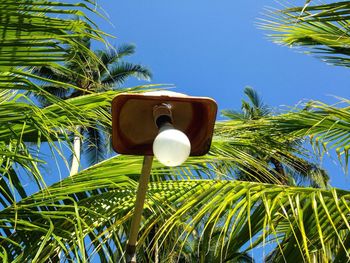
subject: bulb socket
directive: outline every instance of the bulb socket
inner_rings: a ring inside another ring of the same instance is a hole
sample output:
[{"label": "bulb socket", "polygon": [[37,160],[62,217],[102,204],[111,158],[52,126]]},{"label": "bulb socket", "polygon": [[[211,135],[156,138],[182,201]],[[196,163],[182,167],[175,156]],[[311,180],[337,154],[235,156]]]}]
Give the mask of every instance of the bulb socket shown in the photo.
[{"label": "bulb socket", "polygon": [[155,124],[158,128],[159,129],[163,126],[168,123],[171,124],[173,123],[172,113],[170,104],[163,103],[159,105],[156,105],[153,110],[153,115],[155,123]]}]

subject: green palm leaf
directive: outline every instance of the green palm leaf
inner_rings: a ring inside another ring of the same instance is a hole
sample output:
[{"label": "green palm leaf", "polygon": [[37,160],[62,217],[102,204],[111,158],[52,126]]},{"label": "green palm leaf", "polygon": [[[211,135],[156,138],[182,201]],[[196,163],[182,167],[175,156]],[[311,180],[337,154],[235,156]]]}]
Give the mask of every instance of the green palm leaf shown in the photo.
[{"label": "green palm leaf", "polygon": [[349,101],[345,99],[340,99],[339,104],[342,106],[336,105],[328,105],[318,101],[312,101],[307,104],[305,109],[276,116],[261,122],[261,124],[255,124],[263,129],[264,125],[267,131],[265,132],[274,130],[276,132],[271,134],[271,136],[279,136],[282,134],[287,134],[301,138],[309,136],[314,147],[321,155],[334,148],[338,156],[339,161],[344,164],[345,171],[347,170],[349,158],[350,126],[350,112]]},{"label": "green palm leaf", "polygon": [[274,42],[279,44],[286,45],[291,47],[296,46],[306,47],[307,53],[313,53],[328,63],[336,65],[349,67],[349,56],[350,52],[349,47],[350,40],[348,20],[349,19],[350,1],[340,1],[340,2],[318,5],[306,5],[302,7],[288,8],[276,11],[271,11],[266,13],[267,18],[261,20],[260,27],[270,32],[269,35]]},{"label": "green palm leaf", "polygon": [[[74,56],[76,52],[84,53],[86,57],[96,58],[93,53],[79,42],[78,38],[86,37],[102,41],[102,34],[90,21],[84,11],[93,11],[88,1],[82,2],[76,1],[71,3],[43,1],[25,1],[3,0],[0,5],[0,30],[2,34],[0,49],[1,54],[0,61],[0,69],[1,75],[0,88],[8,88],[9,83],[15,84],[9,88],[30,89],[38,90],[38,87],[31,82],[26,80],[26,71],[24,67],[35,66],[47,66],[60,69],[65,70],[59,63],[68,60],[74,61],[79,64],[83,63],[78,56]],[[74,16],[80,19],[70,19]],[[51,15],[44,15],[48,13]]]},{"label": "green palm leaf", "polygon": [[10,92],[3,92],[2,102],[0,104],[0,150],[1,154],[0,163],[0,169],[3,179],[0,188],[0,201],[4,207],[17,202],[15,196],[20,195],[23,199],[26,195],[18,175],[19,167],[31,178],[35,181],[38,188],[41,189],[45,186],[45,181],[37,166],[45,164],[45,158],[39,154],[39,150],[42,144],[48,143],[53,152],[62,157],[65,162],[69,161],[64,158],[62,143],[72,149],[70,142],[70,138],[75,131],[77,125],[88,128],[95,127],[96,120],[99,120],[100,127],[104,130],[110,130],[111,124],[109,109],[112,100],[118,93],[125,92],[132,92],[141,91],[148,87],[144,86],[130,89],[121,89],[117,91],[112,91],[88,95],[67,100],[41,109],[34,105],[22,101],[27,98],[21,94],[15,96]]},{"label": "green palm leaf", "polygon": [[[176,243],[168,243],[167,239],[176,236],[180,242],[192,237],[194,229],[201,235],[208,229],[209,237],[214,233],[210,229],[218,223],[222,226],[215,250],[218,258],[230,257],[236,252],[245,251],[272,240],[279,249],[273,256],[277,261],[279,258],[307,260],[315,253],[325,252],[324,247],[331,242],[338,244],[333,250],[333,255],[344,254],[342,237],[349,233],[349,192],[338,190],[323,190],[310,188],[274,186],[268,184],[223,180],[182,180],[176,181],[151,182],[144,213],[148,215],[142,227],[141,244],[155,221],[160,228],[156,237],[161,247],[172,250]],[[77,255],[74,250],[78,250],[79,255],[89,248],[77,246],[88,236],[93,237],[91,251],[98,250],[106,257],[114,257],[107,252],[105,243],[120,242],[125,234],[121,229],[127,229],[133,206],[137,184],[130,178],[139,173],[141,166],[141,158],[117,157],[86,170],[20,202],[16,206],[2,211],[0,223],[3,228],[12,229],[16,224],[16,235],[6,236],[0,244],[9,254],[18,256],[23,260],[29,260],[38,255],[41,260],[54,255],[59,247],[65,251],[65,255],[74,259]],[[156,171],[162,167],[156,162],[152,171]],[[42,244],[50,241],[50,245],[43,248]],[[32,244],[28,248],[20,244]],[[29,240],[43,240],[38,243]],[[119,236],[118,241],[113,235]]]}]

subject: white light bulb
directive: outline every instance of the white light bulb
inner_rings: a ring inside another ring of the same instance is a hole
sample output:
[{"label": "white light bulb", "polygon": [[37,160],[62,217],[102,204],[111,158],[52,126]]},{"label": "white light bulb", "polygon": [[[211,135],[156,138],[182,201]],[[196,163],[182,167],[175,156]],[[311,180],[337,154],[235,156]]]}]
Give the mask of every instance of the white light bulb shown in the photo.
[{"label": "white light bulb", "polygon": [[160,132],[155,139],[153,143],[153,152],[158,161],[166,166],[174,167],[182,164],[189,157],[191,149],[191,145],[189,140],[187,136],[182,132],[173,128],[171,125],[167,124],[160,128]]}]

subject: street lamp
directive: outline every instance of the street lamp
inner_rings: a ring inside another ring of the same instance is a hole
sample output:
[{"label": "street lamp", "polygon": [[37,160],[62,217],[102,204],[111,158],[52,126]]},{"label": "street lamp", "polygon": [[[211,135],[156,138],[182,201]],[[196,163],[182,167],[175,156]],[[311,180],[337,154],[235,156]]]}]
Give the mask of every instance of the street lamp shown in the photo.
[{"label": "street lamp", "polygon": [[144,156],[144,158],[136,199],[134,212],[133,216],[126,250],[127,256],[127,262],[136,262],[136,249],[138,232],[141,220],[142,212],[154,155],[158,161],[166,166],[176,166],[180,165],[190,156],[200,156],[206,154],[209,150],[212,138],[217,109],[216,102],[210,98],[200,97],[192,97],[179,93],[168,91],[156,91],[139,94],[121,94],[115,97],[112,102],[112,140],[113,148],[117,153],[131,155],[139,155]]}]

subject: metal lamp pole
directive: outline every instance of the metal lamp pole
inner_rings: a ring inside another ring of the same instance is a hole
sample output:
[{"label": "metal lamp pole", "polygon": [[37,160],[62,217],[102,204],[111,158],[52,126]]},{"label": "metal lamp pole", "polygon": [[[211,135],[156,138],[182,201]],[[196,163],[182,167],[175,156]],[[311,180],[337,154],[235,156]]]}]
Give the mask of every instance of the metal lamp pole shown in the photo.
[{"label": "metal lamp pole", "polygon": [[153,160],[153,156],[144,156],[143,165],[138,187],[136,199],[135,204],[135,208],[131,224],[131,228],[130,230],[129,237],[126,249],[126,259],[128,263],[136,263],[136,250],[138,233],[140,225],[145,198],[148,187],[148,184]]}]

